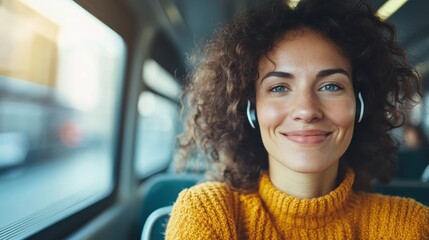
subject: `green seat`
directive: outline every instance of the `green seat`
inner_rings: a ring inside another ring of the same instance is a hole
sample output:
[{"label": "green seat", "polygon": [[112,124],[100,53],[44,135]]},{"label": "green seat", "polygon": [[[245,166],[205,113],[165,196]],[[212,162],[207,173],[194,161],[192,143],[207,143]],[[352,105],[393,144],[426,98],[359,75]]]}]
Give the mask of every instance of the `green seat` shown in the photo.
[{"label": "green seat", "polygon": [[[151,214],[157,210],[167,206],[173,205],[179,194],[183,189],[191,187],[197,183],[202,178],[201,175],[187,174],[182,175],[172,174],[159,174],[150,179],[142,188],[141,222],[140,227],[142,228],[148,217]],[[163,216],[157,219],[152,228],[150,236],[152,240],[164,239],[164,233],[166,224],[168,220],[168,216]]]}]

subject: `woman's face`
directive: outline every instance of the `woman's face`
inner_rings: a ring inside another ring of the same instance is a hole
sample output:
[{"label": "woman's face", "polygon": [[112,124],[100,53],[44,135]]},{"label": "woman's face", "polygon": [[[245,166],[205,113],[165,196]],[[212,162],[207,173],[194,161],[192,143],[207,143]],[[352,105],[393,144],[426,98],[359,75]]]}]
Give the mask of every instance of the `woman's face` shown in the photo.
[{"label": "woman's face", "polygon": [[260,76],[256,83],[256,105],[258,121],[263,143],[268,153],[270,168],[283,169],[300,173],[320,173],[337,168],[339,160],[351,142],[354,127],[355,109],[355,97],[351,78],[352,72],[350,63],[339,47],[318,33],[307,28],[295,31],[289,32],[279,41],[275,44],[273,50],[268,54],[268,58],[261,59],[259,66],[259,72]]}]

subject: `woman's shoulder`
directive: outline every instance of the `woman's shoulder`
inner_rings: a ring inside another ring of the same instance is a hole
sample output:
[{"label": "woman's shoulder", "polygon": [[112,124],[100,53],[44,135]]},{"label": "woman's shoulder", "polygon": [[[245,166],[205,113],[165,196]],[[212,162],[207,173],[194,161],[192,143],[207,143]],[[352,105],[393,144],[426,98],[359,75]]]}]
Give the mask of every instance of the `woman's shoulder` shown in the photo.
[{"label": "woman's shoulder", "polygon": [[227,184],[218,182],[201,183],[188,189],[183,190],[179,195],[174,205],[167,227],[166,235],[168,239],[234,239],[235,227],[235,214],[237,197],[237,193],[232,190]]},{"label": "woman's shoulder", "polygon": [[424,205],[421,203],[411,198],[397,196],[393,196],[385,195],[377,193],[365,193],[361,192],[360,194],[359,192],[360,197],[364,198],[366,203],[374,207],[378,206],[380,208],[387,208],[385,207],[389,206],[392,208],[408,209],[411,211],[419,211],[428,212],[429,214],[429,207]]},{"label": "woman's shoulder", "polygon": [[235,191],[226,183],[210,181],[198,184],[190,188],[182,190],[177,199],[175,205],[176,207],[182,205],[191,206],[195,209],[199,208],[210,209],[221,209],[229,208],[235,205],[238,198],[239,193]]},{"label": "woman's shoulder", "polygon": [[392,213],[402,213],[406,215],[413,214],[418,212],[427,215],[429,221],[429,207],[424,205],[421,203],[411,198],[395,196],[390,196],[377,193],[366,193],[360,192],[362,193],[358,193],[359,198],[363,201],[360,201],[361,205],[373,211],[377,210],[382,212],[385,211]]},{"label": "woman's shoulder", "polygon": [[219,200],[223,198],[228,197],[232,194],[236,193],[235,192],[228,184],[221,182],[211,181],[206,182],[200,183],[190,188],[186,189],[185,189],[181,192],[179,196],[183,195],[184,196],[193,197],[197,197],[201,199],[205,199],[209,200],[211,199],[215,199]]},{"label": "woman's shoulder", "polygon": [[361,214],[368,216],[368,220],[374,225],[381,224],[396,226],[397,230],[408,236],[422,236],[429,237],[429,207],[411,198],[384,195],[375,193],[359,193],[359,204],[361,207]]}]

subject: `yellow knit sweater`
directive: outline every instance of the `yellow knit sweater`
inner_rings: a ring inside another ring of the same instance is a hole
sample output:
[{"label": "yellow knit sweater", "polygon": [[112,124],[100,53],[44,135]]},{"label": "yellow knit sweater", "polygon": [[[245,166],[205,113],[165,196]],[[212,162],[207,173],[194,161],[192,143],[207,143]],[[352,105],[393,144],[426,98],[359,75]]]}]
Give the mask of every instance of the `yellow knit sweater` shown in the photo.
[{"label": "yellow knit sweater", "polygon": [[346,173],[344,181],[333,191],[323,197],[311,199],[298,199],[285,194],[274,187],[265,173],[261,178],[258,192],[247,194],[234,191],[225,184],[214,182],[203,183],[181,193],[173,209],[166,231],[166,239],[295,239],[429,239],[429,208],[411,199],[379,195],[353,191],[352,186],[354,179],[354,172],[349,169]]}]

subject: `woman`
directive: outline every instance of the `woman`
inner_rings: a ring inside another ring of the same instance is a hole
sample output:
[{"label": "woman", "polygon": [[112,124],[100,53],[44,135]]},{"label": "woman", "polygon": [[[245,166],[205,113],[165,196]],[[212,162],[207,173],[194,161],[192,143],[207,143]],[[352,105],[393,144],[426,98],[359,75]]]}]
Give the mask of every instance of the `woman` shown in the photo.
[{"label": "woman", "polygon": [[190,108],[186,131],[180,138],[179,164],[201,150],[211,164],[210,174],[218,181],[204,183],[182,192],[174,206],[167,228],[166,239],[425,239],[429,239],[429,208],[411,199],[378,195],[364,192],[373,178],[387,182],[392,172],[397,146],[388,131],[402,124],[404,114],[402,110],[416,102],[420,96],[419,76],[406,60],[404,52],[397,44],[393,27],[375,16],[373,11],[365,3],[340,0],[302,0],[294,10],[280,1],[242,17],[218,32],[206,46],[202,59],[192,76],[187,92]]}]

